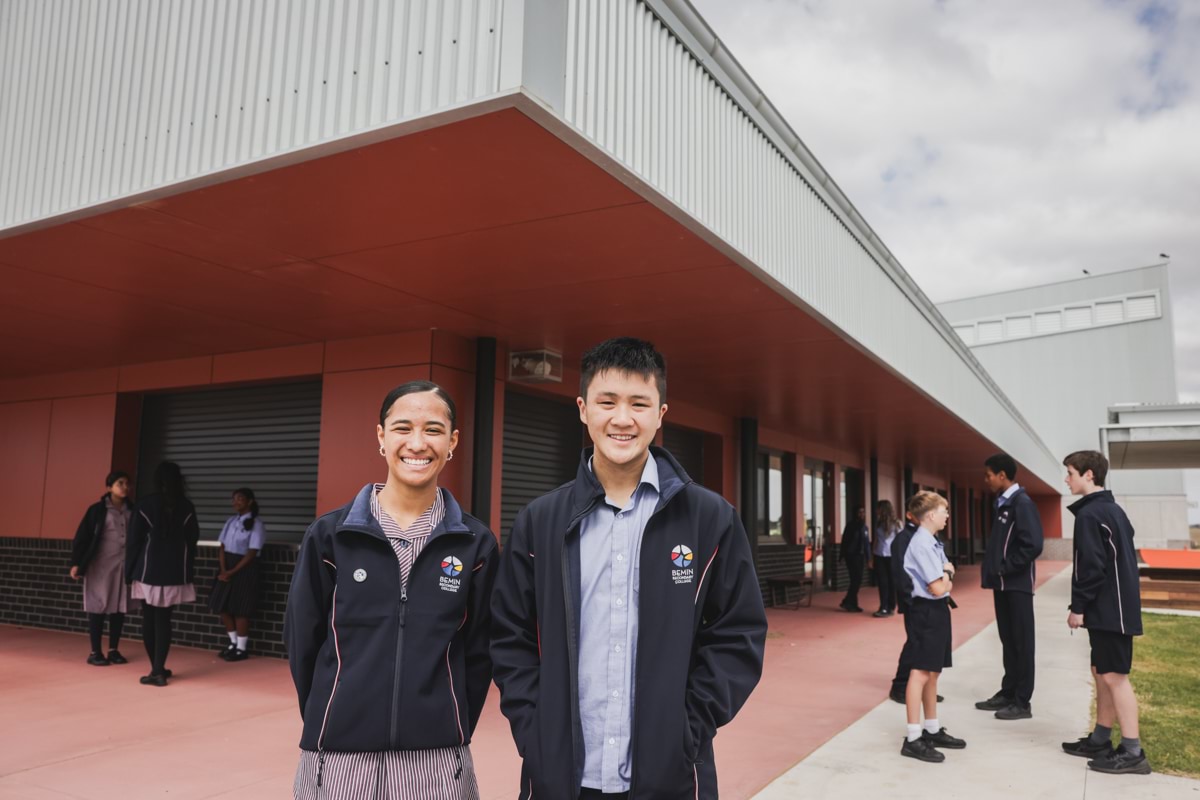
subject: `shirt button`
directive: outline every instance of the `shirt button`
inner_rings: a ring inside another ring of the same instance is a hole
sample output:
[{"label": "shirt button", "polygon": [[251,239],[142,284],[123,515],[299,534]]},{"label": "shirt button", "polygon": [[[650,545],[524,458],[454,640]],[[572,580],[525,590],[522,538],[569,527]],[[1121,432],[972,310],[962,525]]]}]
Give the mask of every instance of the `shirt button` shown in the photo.
[{"label": "shirt button", "polygon": [[624,559],[623,555],[618,555],[616,560],[619,562],[623,561]]},{"label": "shirt button", "polygon": [[615,738],[610,738],[609,740],[609,744],[611,745],[615,745],[617,743],[616,742]]},{"label": "shirt button", "polygon": [[618,690],[614,690],[612,693],[612,695],[614,698],[619,697],[619,692]]},{"label": "shirt button", "polygon": [[619,652],[618,653],[622,651],[622,645],[618,644],[614,646],[614,648],[615,652]]},{"label": "shirt button", "polygon": [[615,604],[619,607],[623,606],[623,599],[617,599]]}]

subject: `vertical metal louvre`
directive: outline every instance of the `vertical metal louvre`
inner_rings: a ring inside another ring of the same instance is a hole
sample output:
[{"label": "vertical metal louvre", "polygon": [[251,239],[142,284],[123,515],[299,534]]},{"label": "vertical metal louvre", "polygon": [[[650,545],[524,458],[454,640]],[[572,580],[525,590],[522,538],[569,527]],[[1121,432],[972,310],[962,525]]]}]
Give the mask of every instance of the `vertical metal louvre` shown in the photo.
[{"label": "vertical metal louvre", "polygon": [[501,533],[503,542],[506,546],[512,525],[519,511],[532,500],[574,478],[579,461],[583,432],[576,406],[560,399],[541,398],[507,390],[505,396],[501,487]]},{"label": "vertical metal louvre", "polygon": [[298,542],[315,516],[321,403],[321,382],[311,382],[210,390],[146,396],[143,413],[138,472],[138,497],[152,493],[154,472],[159,462],[167,459],[179,463],[186,478],[189,496],[196,506],[202,539],[214,540],[231,513],[230,498],[236,488],[247,485],[256,494],[270,541]]}]

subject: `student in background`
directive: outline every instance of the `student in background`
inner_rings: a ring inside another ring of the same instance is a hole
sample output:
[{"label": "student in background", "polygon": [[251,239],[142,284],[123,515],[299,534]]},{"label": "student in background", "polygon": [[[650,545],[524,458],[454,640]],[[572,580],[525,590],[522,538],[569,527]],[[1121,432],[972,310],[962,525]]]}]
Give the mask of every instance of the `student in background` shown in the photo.
[{"label": "student in background", "polygon": [[232,504],[235,514],[226,521],[219,538],[218,565],[219,569],[209,600],[209,609],[220,615],[229,639],[229,644],[218,656],[229,662],[248,659],[249,625],[257,604],[259,573],[257,556],[265,544],[266,535],[258,504],[252,489],[244,487],[235,490],[232,496]]},{"label": "student in background", "polygon": [[[128,663],[118,648],[130,600],[125,571],[127,530],[132,512],[128,501],[129,477],[125,471],[115,471],[108,474],[105,481],[107,492],[98,502],[89,507],[79,525],[72,545],[70,578],[83,581],[83,607],[87,615],[91,649],[86,663],[95,666]],[[101,648],[105,616],[109,620],[109,649],[106,656]]]},{"label": "student in background", "polygon": [[143,601],[143,641],[151,663],[151,672],[140,679],[141,684],[165,687],[172,673],[165,665],[172,641],[172,612],[178,604],[195,602],[194,565],[199,529],[194,506],[186,495],[184,477],[177,463],[164,460],[155,471],[155,493],[139,501],[131,522],[126,562],[126,576],[132,583],[132,596]]},{"label": "student in background", "polygon": [[[1072,593],[1067,625],[1073,630],[1084,626],[1088,631],[1091,654],[1091,668],[1096,690],[1096,726],[1091,734],[1061,746],[1067,753],[1091,758],[1089,768],[1109,774],[1150,774],[1151,767],[1139,739],[1138,703],[1129,679],[1133,656],[1133,637],[1142,634],[1140,586],[1133,526],[1110,492],[1104,488],[1109,461],[1098,451],[1078,451],[1067,456],[1063,462],[1067,469],[1066,482],[1074,495],[1081,497],[1069,507],[1074,515]],[[1120,722],[1121,743],[1114,749],[1110,741],[1114,721]]]},{"label": "student in background", "polygon": [[896,593],[892,573],[892,543],[902,526],[896,516],[892,503],[888,500],[882,500],[877,505],[875,518],[873,555],[874,559],[874,571],[880,598],[879,608],[872,616],[879,617],[890,617],[896,608]]},{"label": "student in background", "polygon": [[949,514],[947,500],[934,492],[922,491],[911,497],[907,510],[919,526],[908,545],[904,558],[904,570],[912,581],[911,604],[906,613],[911,645],[911,670],[906,692],[907,728],[900,755],[932,763],[940,763],[946,758],[940,749],[964,749],[966,741],[951,736],[940,723],[937,712],[937,683],[942,670],[952,665],[952,633],[950,596],[955,567],[946,561],[943,545],[935,536],[945,527]]},{"label": "student in background", "polygon": [[847,565],[849,576],[848,591],[840,604],[841,608],[849,612],[858,613],[863,611],[858,602],[858,594],[862,581],[866,563],[871,551],[870,533],[866,521],[865,508],[859,508],[852,520],[848,521],[844,529],[840,549],[840,557]]}]

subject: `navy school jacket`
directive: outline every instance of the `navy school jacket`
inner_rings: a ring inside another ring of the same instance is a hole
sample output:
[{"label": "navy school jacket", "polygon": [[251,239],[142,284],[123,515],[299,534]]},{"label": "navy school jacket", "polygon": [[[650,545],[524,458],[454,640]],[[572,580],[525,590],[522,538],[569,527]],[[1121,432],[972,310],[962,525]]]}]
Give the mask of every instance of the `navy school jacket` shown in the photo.
[{"label": "navy school jacket", "polygon": [[99,501],[88,507],[78,527],[73,540],[69,565],[78,567],[79,574],[84,575],[88,566],[98,549],[103,535],[107,514],[106,500],[111,496],[107,492]]},{"label": "navy school jacket", "polygon": [[126,582],[138,581],[151,586],[183,585],[194,582],[194,570],[199,531],[194,505],[185,498],[180,498],[173,509],[169,511],[161,494],[153,494],[136,504],[130,520],[126,543]]},{"label": "navy school jacket", "polygon": [[[717,784],[712,745],[718,727],[731,721],[761,677],[766,629],[765,612],[746,534],[733,507],[720,496],[694,483],[667,450],[653,448],[660,475],[661,497],[644,531],[639,578],[639,625],[632,732],[632,799],[717,798]],[[577,798],[585,759],[578,702],[578,645],[581,614],[579,540],[582,521],[603,498],[605,492],[587,465],[593,449],[584,450],[576,479],[530,503],[516,518],[494,591],[492,654],[502,705],[523,763],[519,798]],[[694,553],[692,564],[681,569],[672,564],[671,551],[682,544]]]},{"label": "navy school jacket", "polygon": [[1033,594],[1036,579],[1035,562],[1043,551],[1043,534],[1040,517],[1034,501],[1021,487],[994,511],[981,572],[981,588]]},{"label": "navy school jacket", "polygon": [[318,519],[308,528],[301,546],[288,597],[284,637],[303,722],[301,749],[366,752],[439,748],[468,744],[492,681],[487,639],[489,626],[488,596],[497,566],[495,537],[483,523],[464,513],[449,491],[442,489],[446,513],[413,564],[406,590],[402,592],[398,558],[370,509],[373,484],[366,485],[351,503]]},{"label": "navy school jacket", "polygon": [[1111,492],[1104,490],[1083,497],[1068,507],[1075,516],[1074,530],[1071,611],[1084,615],[1084,626],[1090,629],[1110,631],[1130,635],[1142,635],[1139,575],[1133,528],[1123,509],[1116,503]]}]

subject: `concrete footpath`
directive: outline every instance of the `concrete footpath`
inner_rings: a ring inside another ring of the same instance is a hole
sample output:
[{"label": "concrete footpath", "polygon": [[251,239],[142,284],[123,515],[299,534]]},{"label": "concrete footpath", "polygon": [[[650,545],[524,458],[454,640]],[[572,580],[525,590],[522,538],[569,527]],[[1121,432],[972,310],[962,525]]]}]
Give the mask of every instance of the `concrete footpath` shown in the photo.
[{"label": "concrete footpath", "polygon": [[[1062,572],[1043,585],[1036,596],[1037,642],[1037,679],[1031,720],[1005,722],[974,708],[974,702],[990,696],[999,686],[1001,650],[994,623],[954,650],[954,667],[943,673],[939,688],[947,700],[939,708],[939,722],[969,744],[964,751],[947,750],[943,764],[930,764],[899,756],[905,725],[905,709],[889,700],[880,704],[754,796],[759,800],[791,800],[798,797],[858,798],[915,796],[931,793],[980,800],[1026,798],[1105,800],[1200,800],[1200,781],[1158,774],[1114,776],[1090,771],[1084,759],[1062,753],[1060,744],[1088,732],[1092,694],[1087,633],[1081,630],[1070,636],[1065,621],[1070,589],[1070,572]],[[1155,753],[1147,751],[1153,767]]]}]

